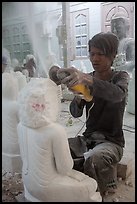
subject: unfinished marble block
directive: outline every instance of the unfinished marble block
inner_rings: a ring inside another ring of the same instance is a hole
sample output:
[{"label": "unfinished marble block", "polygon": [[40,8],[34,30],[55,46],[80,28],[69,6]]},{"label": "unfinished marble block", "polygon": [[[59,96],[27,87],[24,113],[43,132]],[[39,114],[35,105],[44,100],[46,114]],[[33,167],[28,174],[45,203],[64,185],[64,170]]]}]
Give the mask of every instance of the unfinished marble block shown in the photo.
[{"label": "unfinished marble block", "polygon": [[124,180],[128,178],[128,177],[132,175],[133,168],[132,170],[133,166],[133,160],[128,158],[125,156],[124,155],[119,163],[118,162],[117,169],[117,177],[119,177],[123,179]]},{"label": "unfinished marble block", "polygon": [[19,121],[18,114],[17,100],[18,90],[18,82],[16,78],[10,73],[3,73],[2,76],[2,167],[5,171],[13,173],[14,172],[21,173],[22,163],[20,155],[20,152],[18,140],[17,125]]},{"label": "unfinished marble block", "polygon": [[18,82],[19,91],[23,88],[25,88],[23,87],[27,84],[27,80],[25,75],[23,75],[23,73],[19,71],[15,72],[14,71],[14,76],[17,78]]}]

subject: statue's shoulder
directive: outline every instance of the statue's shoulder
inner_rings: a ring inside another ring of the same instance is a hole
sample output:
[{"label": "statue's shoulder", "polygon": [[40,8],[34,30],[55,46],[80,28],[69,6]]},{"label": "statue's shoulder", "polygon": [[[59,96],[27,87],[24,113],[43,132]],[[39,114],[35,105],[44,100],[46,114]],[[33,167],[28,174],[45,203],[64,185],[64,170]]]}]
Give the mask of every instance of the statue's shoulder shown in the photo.
[{"label": "statue's shoulder", "polygon": [[57,122],[55,123],[50,124],[53,126],[54,126],[54,130],[56,130],[58,132],[63,131],[64,132],[65,131],[66,132],[65,128],[62,126],[64,125],[62,125]]},{"label": "statue's shoulder", "polygon": [[118,49],[118,53],[122,53],[126,52],[126,50],[130,48],[133,49],[134,49],[135,44],[135,40],[136,39],[127,37],[125,38],[124,38],[120,41]]},{"label": "statue's shoulder", "polygon": [[123,39],[123,44],[134,44],[135,43],[135,39],[133,38],[127,37]]}]

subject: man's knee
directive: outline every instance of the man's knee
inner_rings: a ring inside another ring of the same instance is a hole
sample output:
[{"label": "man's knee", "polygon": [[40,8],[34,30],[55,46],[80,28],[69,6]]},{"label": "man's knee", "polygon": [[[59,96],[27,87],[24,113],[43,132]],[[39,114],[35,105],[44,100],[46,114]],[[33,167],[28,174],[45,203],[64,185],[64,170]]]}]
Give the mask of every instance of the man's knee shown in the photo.
[{"label": "man's knee", "polygon": [[[101,163],[104,159],[104,156],[102,152],[96,152],[92,154],[87,160],[87,162],[89,162],[95,165],[97,165]],[[86,161],[85,162],[86,164]]]},{"label": "man's knee", "polygon": [[85,160],[84,165],[84,171],[88,172],[91,171],[93,172],[95,169],[96,168],[100,167],[100,166],[102,162],[102,157],[103,157],[101,153],[99,154],[100,153],[96,154],[93,154]]},{"label": "man's knee", "polygon": [[108,166],[112,164],[113,162],[113,160],[110,155],[104,155],[104,153],[102,152],[96,152],[94,153],[87,159],[86,160],[84,163],[84,168],[93,168],[91,169],[95,168],[97,169],[99,168],[100,170],[101,166],[103,168]]}]

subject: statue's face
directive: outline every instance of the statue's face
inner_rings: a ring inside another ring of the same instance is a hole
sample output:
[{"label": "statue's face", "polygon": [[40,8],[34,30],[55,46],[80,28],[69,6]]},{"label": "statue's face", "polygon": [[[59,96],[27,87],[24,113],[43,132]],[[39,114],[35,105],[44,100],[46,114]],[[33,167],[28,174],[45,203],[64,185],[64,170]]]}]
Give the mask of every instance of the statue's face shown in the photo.
[{"label": "statue's face", "polygon": [[20,94],[18,98],[19,109],[19,113],[20,121],[25,125],[30,127],[35,128],[41,127],[48,124],[52,122],[56,122],[58,118],[59,111],[60,105],[60,98],[58,90],[58,86],[51,80],[48,78],[32,78],[30,81],[24,88],[20,93]]},{"label": "statue's face", "polygon": [[116,19],[112,21],[112,32],[116,34],[118,37],[120,39],[124,37],[126,37],[127,33],[126,25],[124,20],[122,19]]}]

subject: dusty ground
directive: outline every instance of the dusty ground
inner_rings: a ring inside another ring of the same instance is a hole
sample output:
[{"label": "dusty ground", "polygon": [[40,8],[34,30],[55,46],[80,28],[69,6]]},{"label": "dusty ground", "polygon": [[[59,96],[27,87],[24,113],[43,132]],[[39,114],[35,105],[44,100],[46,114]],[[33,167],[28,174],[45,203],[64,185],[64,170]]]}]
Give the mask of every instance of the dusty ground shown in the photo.
[{"label": "dusty ground", "polygon": [[[4,176],[3,174],[2,185],[2,202],[17,202],[16,197],[18,195],[22,193],[23,191],[23,186],[21,176],[20,174],[11,175],[10,173],[6,173]],[[106,196],[105,201],[106,202],[135,202],[135,186],[133,182],[124,181],[122,180],[123,181],[118,181],[118,187],[115,194],[110,194]],[[2,173],[4,174],[4,172]]]},{"label": "dusty ground", "polygon": [[[133,171],[130,177],[125,180],[121,180],[121,177],[118,181],[118,187],[116,190],[115,194],[111,194],[107,195],[104,201],[105,202],[135,202],[135,151],[135,145],[134,147],[135,142],[135,138],[134,127],[131,128],[132,124],[130,124],[128,128],[125,128],[125,134],[126,144],[126,149],[125,153],[128,157],[133,159],[133,166],[132,171]],[[2,202],[17,202],[16,197],[17,195],[22,194],[23,190],[23,185],[21,177],[21,174],[16,174],[16,172],[13,176],[11,173],[5,172],[3,169],[2,174]],[[79,130],[80,130],[84,123],[84,115],[83,117],[79,119],[72,119],[68,110],[68,102],[64,102],[63,104],[62,102],[62,109],[60,117],[60,123],[65,127],[68,134],[68,138],[71,135],[75,136]],[[132,118],[126,118],[126,121],[130,120],[130,122],[134,120],[133,116],[129,116]],[[81,131],[81,133],[84,129],[84,127]]]}]

